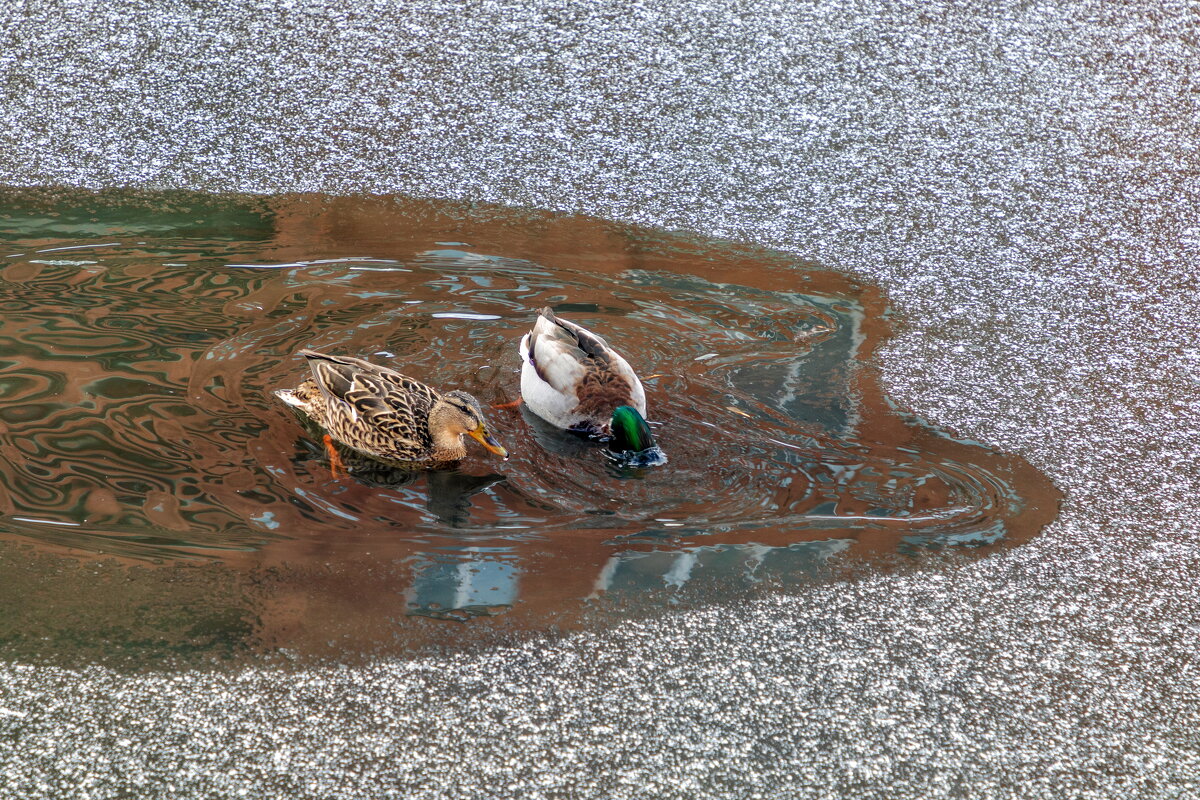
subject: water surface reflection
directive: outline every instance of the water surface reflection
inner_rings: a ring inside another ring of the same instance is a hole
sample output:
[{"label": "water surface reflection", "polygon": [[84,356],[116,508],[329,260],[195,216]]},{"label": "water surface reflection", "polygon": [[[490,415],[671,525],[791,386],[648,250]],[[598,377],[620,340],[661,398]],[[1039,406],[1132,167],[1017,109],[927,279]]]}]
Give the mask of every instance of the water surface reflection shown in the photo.
[{"label": "water surface reflection", "polygon": [[[444,639],[447,619],[496,618],[517,629],[573,620],[598,598],[696,595],[716,599],[759,586],[788,586],[840,564],[900,551],[961,544],[982,553],[1027,540],[1053,516],[1058,496],[1046,480],[1021,461],[955,439],[890,407],[869,362],[887,328],[879,290],[787,256],[579,217],[388,198],[245,197],[9,191],[1,194],[0,309],[0,524],[11,611],[0,638],[19,654],[292,650],[334,654]],[[305,368],[293,353],[305,346],[372,359],[447,389],[460,388],[497,407],[519,397],[516,342],[545,304],[603,334],[639,368],[668,466],[644,471],[617,469],[593,446],[549,428],[518,408],[491,410],[490,423],[513,457],[504,465],[480,455],[453,472],[403,473],[365,460],[350,463],[353,480],[332,479],[316,435],[272,397],[272,389],[294,385]],[[121,571],[96,566],[99,555],[120,559]],[[55,599],[33,611],[32,596]]]}]

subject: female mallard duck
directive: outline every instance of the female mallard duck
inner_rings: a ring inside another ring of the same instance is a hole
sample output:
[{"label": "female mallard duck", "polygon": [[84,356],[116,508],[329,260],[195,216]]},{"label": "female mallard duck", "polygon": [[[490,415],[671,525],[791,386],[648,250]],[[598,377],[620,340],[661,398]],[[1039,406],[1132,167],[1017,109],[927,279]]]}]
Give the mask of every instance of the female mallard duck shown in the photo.
[{"label": "female mallard duck", "polygon": [[646,410],[645,392],[638,377],[628,362],[600,337],[579,325],[556,316],[550,307],[541,310],[532,330],[523,336],[519,346],[523,362],[521,378],[522,398],[529,410],[559,428],[601,437],[611,437],[610,449],[620,452],[641,452],[655,447],[654,439],[644,417]]},{"label": "female mallard duck", "polygon": [[458,461],[467,455],[463,434],[475,439],[492,453],[507,458],[506,450],[489,433],[478,402],[468,393],[456,390],[441,394],[431,387],[395,371],[356,358],[328,355],[304,348],[299,354],[306,358],[313,375],[293,390],[277,390],[276,395],[290,405],[301,410],[326,431],[325,440],[336,473],[338,462],[330,438],[371,457],[395,462],[430,463]]}]

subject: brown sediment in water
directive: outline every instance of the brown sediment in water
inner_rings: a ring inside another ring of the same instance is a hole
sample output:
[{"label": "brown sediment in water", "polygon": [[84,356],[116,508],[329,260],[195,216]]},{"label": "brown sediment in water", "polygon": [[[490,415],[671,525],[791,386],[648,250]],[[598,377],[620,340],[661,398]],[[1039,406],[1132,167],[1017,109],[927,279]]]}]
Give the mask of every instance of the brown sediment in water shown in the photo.
[{"label": "brown sediment in water", "polygon": [[[625,573],[638,577],[623,590],[644,595],[699,579],[708,561],[729,557],[712,595],[737,591],[736,573],[811,547],[817,569],[851,561],[883,565],[901,549],[967,543],[978,556],[1026,542],[1055,516],[1059,497],[1052,484],[1023,461],[956,439],[891,408],[871,360],[888,333],[886,300],[878,289],[787,255],[574,216],[386,197],[340,198],[307,195],[260,198],[15,193],[3,203],[34,217],[40,201],[69,221],[19,224],[0,271],[0,538],[37,546],[5,549],[13,571],[24,557],[34,568],[24,586],[55,601],[66,616],[77,603],[130,639],[160,637],[164,650],[282,650],[332,656],[419,647],[446,639],[450,619],[474,619],[450,639],[481,637],[490,625],[505,632],[613,622],[623,613],[592,600],[613,593]],[[517,410],[490,410],[491,427],[515,457],[504,465],[476,450],[459,475],[360,474],[360,481],[336,481],[299,421],[270,395],[303,375],[294,351],[309,344],[386,363],[445,389],[464,387],[489,407],[518,397],[516,342],[543,304],[597,328],[646,375],[650,410],[671,463],[638,476],[612,474],[598,451],[541,429]],[[89,569],[48,568],[54,552],[124,561],[124,582],[103,567],[103,589],[53,592],[63,573],[89,586]],[[27,642],[49,613],[40,607],[24,625],[18,612],[0,640]],[[119,606],[140,596],[152,620],[132,620]],[[186,597],[193,628],[170,622]],[[211,635],[187,634],[210,616]]]}]

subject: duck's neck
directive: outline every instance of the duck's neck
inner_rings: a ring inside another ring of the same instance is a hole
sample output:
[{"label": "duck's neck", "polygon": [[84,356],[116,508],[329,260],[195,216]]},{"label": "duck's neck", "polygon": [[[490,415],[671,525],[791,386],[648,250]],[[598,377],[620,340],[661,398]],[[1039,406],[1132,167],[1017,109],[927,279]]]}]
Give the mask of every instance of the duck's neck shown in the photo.
[{"label": "duck's neck", "polygon": [[431,411],[428,421],[428,427],[433,443],[431,458],[436,461],[455,461],[465,458],[467,452],[460,433],[453,433],[448,416],[452,412],[448,405],[443,405],[440,400]]},{"label": "duck's neck", "polygon": [[431,455],[434,461],[455,461],[465,458],[467,451],[460,435],[453,435],[434,432],[434,443]]}]

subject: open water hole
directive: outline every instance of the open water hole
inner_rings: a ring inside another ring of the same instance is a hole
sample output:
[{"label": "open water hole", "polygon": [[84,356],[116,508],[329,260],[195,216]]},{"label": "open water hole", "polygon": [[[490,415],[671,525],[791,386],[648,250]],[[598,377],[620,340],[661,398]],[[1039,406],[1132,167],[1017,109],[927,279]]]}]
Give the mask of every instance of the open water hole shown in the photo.
[{"label": "open water hole", "polygon": [[[0,634],[0,653],[15,659],[147,665],[271,656],[346,658],[478,642],[495,635],[608,623],[686,602],[723,602],[747,592],[787,590],[846,569],[880,568],[935,548],[985,554],[1029,540],[1057,513],[1058,492],[1022,460],[952,436],[894,407],[879,387],[871,356],[889,330],[888,307],[879,289],[785,254],[570,215],[388,197],[250,196],[4,189],[0,194]],[[406,472],[358,459],[349,479],[332,477],[318,436],[271,394],[303,379],[302,346],[366,358],[435,385],[474,393],[511,458],[503,463],[476,447],[457,470]],[[605,336],[641,374],[666,466],[641,470],[616,469],[596,446],[551,429],[519,406],[519,339],[545,305]]]}]

